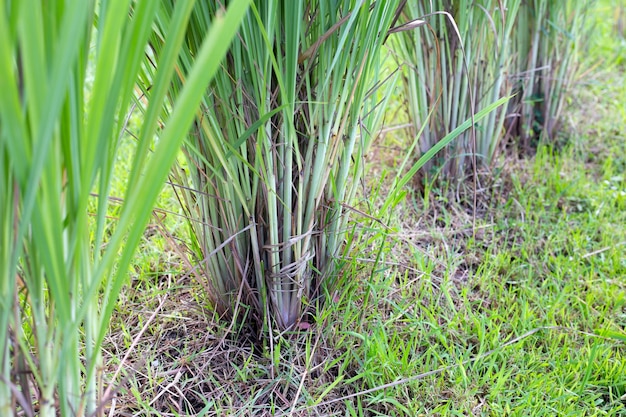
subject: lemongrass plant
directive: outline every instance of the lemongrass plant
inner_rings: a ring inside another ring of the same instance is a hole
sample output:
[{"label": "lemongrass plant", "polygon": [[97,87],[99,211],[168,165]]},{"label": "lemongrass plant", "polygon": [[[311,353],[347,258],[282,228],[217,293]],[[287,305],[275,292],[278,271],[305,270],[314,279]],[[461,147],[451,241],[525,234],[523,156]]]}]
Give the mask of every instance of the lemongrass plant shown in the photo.
[{"label": "lemongrass plant", "polygon": [[589,8],[593,1],[553,0],[535,0],[522,3],[519,12],[514,30],[514,70],[511,74],[517,96],[511,103],[510,111],[512,120],[509,127],[510,134],[520,138],[522,146],[527,148],[533,140],[542,139],[553,140],[560,127],[561,122],[560,117],[565,101],[566,94],[578,67],[577,56],[580,45],[585,36],[585,19]]},{"label": "lemongrass plant", "polygon": [[[144,51],[161,2],[149,0],[72,1],[11,1],[0,7],[0,243],[0,415],[83,416],[103,415],[106,396],[103,391],[101,347],[116,300],[128,274],[128,268],[155,200],[184,136],[190,127],[205,86],[216,72],[248,4],[248,0],[232,0],[228,12],[215,17],[189,68],[186,85],[171,108],[162,130],[157,122],[162,110],[162,97],[168,88],[193,2],[177,2],[170,25],[164,28],[169,44],[158,58],[151,102],[141,130],[121,214],[115,226],[106,221],[107,193],[126,114],[133,102],[136,76],[145,59]],[[91,192],[98,194],[95,212],[88,213]],[[93,68],[93,84],[86,92],[86,80],[91,74]]]},{"label": "lemongrass plant", "polygon": [[[261,326],[277,326],[283,329],[306,323],[305,311],[322,299],[327,285],[337,273],[336,260],[343,248],[351,202],[362,174],[362,158],[379,124],[383,106],[376,107],[372,90],[378,81],[379,51],[397,11],[399,0],[370,2],[361,0],[319,1],[312,0],[255,0],[221,69],[205,94],[202,109],[196,113],[196,124],[184,147],[187,157],[186,168],[180,167],[175,175],[182,186],[178,188],[185,207],[195,220],[191,225],[198,249],[197,260],[206,277],[209,297],[217,310],[243,320],[246,316]],[[186,40],[187,52],[180,61],[180,82],[170,93],[170,101],[179,95],[177,89],[185,86],[188,68],[204,35],[207,24],[220,9],[216,3],[200,3],[194,12]],[[151,43],[154,56],[159,56],[164,43],[158,27]],[[147,71],[146,84],[152,78]]]},{"label": "lemongrass plant", "polygon": [[[421,19],[425,24],[399,35],[393,44],[400,64],[405,68],[403,82],[409,118],[412,123],[411,136],[419,135],[419,153],[424,155],[459,125],[501,98],[510,95],[512,86],[507,77],[511,59],[511,33],[521,0],[503,0],[463,1],[440,0],[434,1],[418,0],[407,4],[404,15],[404,22],[412,22]],[[490,166],[498,147],[505,118],[506,106],[485,116],[483,121],[464,132],[435,158],[424,165],[424,172],[439,170],[443,180],[461,180],[475,164],[477,168]]]}]

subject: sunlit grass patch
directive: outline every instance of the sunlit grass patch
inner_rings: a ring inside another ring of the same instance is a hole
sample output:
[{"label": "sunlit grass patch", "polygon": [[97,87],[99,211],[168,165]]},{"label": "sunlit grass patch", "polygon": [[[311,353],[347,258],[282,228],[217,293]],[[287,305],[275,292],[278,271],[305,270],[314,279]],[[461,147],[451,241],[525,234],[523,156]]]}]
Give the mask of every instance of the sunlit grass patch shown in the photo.
[{"label": "sunlit grass patch", "polygon": [[[388,415],[450,415],[475,413],[489,415],[550,415],[554,413],[577,415],[619,415],[624,412],[624,344],[618,340],[602,337],[603,330],[622,331],[626,292],[622,242],[626,236],[626,213],[612,205],[613,196],[595,183],[595,176],[573,152],[565,151],[558,155],[541,149],[536,161],[505,204],[494,209],[491,219],[494,224],[475,237],[455,234],[460,224],[440,223],[439,228],[431,227],[426,246],[399,239],[389,245],[385,259],[400,259],[405,265],[403,274],[381,262],[372,278],[363,279],[359,291],[337,310],[347,318],[346,342],[356,347],[349,354],[360,369],[359,380],[363,393],[359,401],[361,412]],[[472,252],[483,260],[466,274],[463,265]],[[442,372],[386,388],[395,381],[438,370]],[[505,343],[533,331],[537,332],[501,349]],[[417,276],[410,273],[412,266],[425,273]]]}]

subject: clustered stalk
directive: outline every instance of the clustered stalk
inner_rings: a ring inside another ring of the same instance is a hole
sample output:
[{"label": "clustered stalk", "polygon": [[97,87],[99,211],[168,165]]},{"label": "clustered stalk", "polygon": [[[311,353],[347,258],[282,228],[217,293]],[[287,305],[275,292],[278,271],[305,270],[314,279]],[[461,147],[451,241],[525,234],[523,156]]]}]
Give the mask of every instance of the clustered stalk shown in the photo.
[{"label": "clustered stalk", "polygon": [[518,96],[510,103],[512,123],[509,133],[519,139],[522,147],[527,148],[537,140],[553,141],[558,133],[561,123],[560,117],[565,101],[567,90],[578,67],[576,59],[579,47],[584,36],[586,12],[592,1],[535,0],[522,3],[514,31],[517,37],[513,40],[516,52],[512,63],[513,69],[510,76],[514,83],[514,91]]},{"label": "clustered stalk", "polygon": [[[381,108],[374,110],[369,90],[377,81],[376,67],[381,46],[394,18],[398,1],[295,1],[257,0],[250,9],[219,73],[205,95],[202,108],[197,114],[195,130],[185,143],[186,167],[180,167],[176,176],[182,184],[178,191],[190,216],[196,218],[191,227],[199,250],[198,259],[208,280],[208,292],[220,313],[233,313],[236,308],[251,315],[261,325],[275,324],[288,329],[303,320],[306,309],[322,299],[326,281],[337,273],[335,260],[344,243],[348,214],[344,206],[353,197],[361,172],[361,160],[380,120]],[[185,74],[208,21],[220,10],[215,4],[204,4],[196,8],[188,33],[187,55],[181,59],[180,83],[171,90],[171,101],[185,82]],[[152,43],[154,54],[158,56],[164,40],[155,36]]]},{"label": "clustered stalk", "polygon": [[[501,70],[510,62],[510,37],[513,24],[520,1],[508,1],[506,7],[499,0],[487,0],[481,2],[440,0],[435,2],[423,1],[410,2],[405,10],[405,19],[410,20],[421,18],[428,23],[415,30],[404,32],[394,45],[401,64],[407,64],[403,79],[403,83],[407,98],[409,117],[413,124],[411,134],[414,138],[420,130],[419,147],[422,154],[426,152],[463,122],[499,99],[509,95],[511,87]],[[428,172],[437,167],[445,179],[462,178],[473,165],[474,160],[481,166],[488,165],[495,153],[498,135],[504,120],[504,108],[490,114],[480,123],[460,135],[458,139],[423,167]]]},{"label": "clustered stalk", "polygon": [[[156,145],[157,117],[145,121],[140,133],[121,214],[115,225],[106,220],[111,179],[124,121],[132,104],[138,71],[145,59],[144,52],[159,3],[151,0],[134,0],[48,2],[26,1],[5,3],[0,10],[0,232],[0,415],[83,416],[104,415],[103,361],[101,348],[120,289],[126,280],[130,261],[183,137],[187,134],[204,88],[218,68],[217,62],[224,54],[248,5],[246,0],[233,0],[228,12],[214,22],[188,76],[188,84],[171,110]],[[168,36],[171,53],[159,58],[154,91],[167,91],[193,2],[178,2]],[[160,114],[162,99],[149,107],[147,112]],[[93,75],[93,84],[86,90],[87,79]],[[94,203],[91,192],[100,196]],[[98,35],[91,40],[96,26]]]},{"label": "clustered stalk", "polygon": [[538,0],[533,1],[507,0],[453,1],[449,0],[427,1],[408,2],[404,17],[405,21],[424,20],[427,24],[401,34],[394,45],[399,61],[405,68],[403,82],[409,117],[413,124],[411,135],[415,138],[419,131],[419,151],[424,154],[460,124],[500,98],[515,95],[508,105],[493,113],[462,135],[435,158],[424,166],[424,175],[437,170],[443,180],[461,181],[471,170],[492,167],[504,138],[527,146],[530,140],[542,137],[552,140],[558,130],[560,113],[564,102],[564,94],[576,68],[574,59],[583,28],[584,12],[590,2]]}]

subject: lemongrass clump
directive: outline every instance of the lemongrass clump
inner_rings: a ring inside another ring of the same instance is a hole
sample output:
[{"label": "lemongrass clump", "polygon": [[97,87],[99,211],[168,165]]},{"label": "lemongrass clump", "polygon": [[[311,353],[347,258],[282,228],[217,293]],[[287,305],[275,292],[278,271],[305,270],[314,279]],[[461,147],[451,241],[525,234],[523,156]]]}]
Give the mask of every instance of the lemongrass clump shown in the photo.
[{"label": "lemongrass clump", "polygon": [[[362,169],[361,160],[380,120],[381,108],[375,106],[370,90],[377,83],[379,50],[394,19],[398,1],[294,1],[256,0],[253,4],[219,73],[205,95],[202,109],[196,113],[196,127],[186,142],[187,168],[178,170],[177,176],[183,184],[180,198],[195,220],[191,225],[199,249],[198,260],[206,276],[213,305],[222,313],[248,312],[258,323],[288,328],[307,320],[303,315],[308,307],[321,300],[327,279],[337,273],[335,261],[344,244],[348,215],[346,207],[354,195]],[[181,59],[180,82],[170,91],[172,101],[186,81],[185,74],[209,21],[220,9],[210,2],[195,9],[187,36],[188,54]],[[164,39],[154,36],[153,54],[159,55]]]},{"label": "lemongrass clump", "polygon": [[553,140],[558,132],[561,124],[560,116],[565,102],[566,93],[578,68],[577,53],[584,35],[586,14],[591,2],[585,1],[534,0],[522,3],[515,23],[513,44],[514,52],[513,70],[511,74],[516,97],[510,104],[510,119],[508,133],[514,137],[519,137],[522,147],[528,148],[533,141],[540,139]]},{"label": "lemongrass clump", "polygon": [[[433,2],[420,0],[408,3],[403,18],[406,23],[421,20],[424,24],[399,35],[393,44],[400,64],[404,67],[403,82],[409,118],[412,123],[411,137],[415,137],[419,144],[419,152],[422,156],[462,123],[500,99],[510,94],[512,86],[507,77],[507,70],[511,61],[511,34],[520,0],[505,1],[487,0],[478,2],[441,0]],[[458,180],[464,177],[470,169],[490,166],[498,148],[506,111],[504,107],[490,114],[447,146],[432,160],[424,165],[424,172],[438,171],[444,180]]]},{"label": "lemongrass clump", "polygon": [[[126,280],[129,263],[178,148],[190,126],[204,88],[215,73],[248,3],[244,0],[234,0],[226,14],[216,18],[188,73],[187,85],[171,110],[155,146],[157,117],[146,118],[138,137],[138,143],[120,218],[114,226],[107,221],[107,197],[118,144],[135,93],[134,86],[159,3],[151,0],[100,2],[79,0],[64,2],[12,1],[0,7],[0,82],[3,96],[0,102],[0,326],[0,415],[82,416],[104,415],[104,400],[111,399],[112,391],[104,392],[101,347],[119,291]],[[172,23],[165,33],[170,41],[165,53],[154,62],[158,68],[153,87],[155,93],[147,114],[160,114],[163,94],[169,84],[193,2],[178,2]],[[91,192],[98,195],[95,212],[88,213]],[[89,67],[93,73],[93,85],[85,92]]]}]

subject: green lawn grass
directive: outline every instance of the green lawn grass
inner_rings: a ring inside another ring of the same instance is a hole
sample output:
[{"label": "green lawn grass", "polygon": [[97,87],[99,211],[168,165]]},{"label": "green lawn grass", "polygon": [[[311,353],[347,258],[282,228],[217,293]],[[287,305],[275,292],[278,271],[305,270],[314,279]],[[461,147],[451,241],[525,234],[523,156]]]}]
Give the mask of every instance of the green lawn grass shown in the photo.
[{"label": "green lawn grass", "polygon": [[[626,87],[624,83],[625,39],[615,32],[615,1],[598,1],[594,36],[564,118],[564,144],[557,147],[540,146],[534,157],[509,157],[500,171],[477,190],[477,212],[473,216],[473,190],[428,190],[428,204],[416,190],[383,218],[386,228],[368,218],[355,218],[355,243],[344,264],[344,279],[308,331],[277,334],[260,344],[246,329],[218,319],[204,300],[202,280],[184,258],[185,229],[170,188],[159,204],[171,214],[155,213],[154,227],[146,234],[131,283],[121,296],[107,346],[110,373],[120,366],[124,375],[114,404],[116,411],[136,415],[200,415],[495,416],[626,416],[626,141]],[[393,157],[386,155],[372,162],[378,178],[395,176]],[[370,194],[363,198],[374,202],[385,198],[384,182],[366,184]],[[396,146],[399,138],[390,138],[379,149]]]}]

